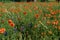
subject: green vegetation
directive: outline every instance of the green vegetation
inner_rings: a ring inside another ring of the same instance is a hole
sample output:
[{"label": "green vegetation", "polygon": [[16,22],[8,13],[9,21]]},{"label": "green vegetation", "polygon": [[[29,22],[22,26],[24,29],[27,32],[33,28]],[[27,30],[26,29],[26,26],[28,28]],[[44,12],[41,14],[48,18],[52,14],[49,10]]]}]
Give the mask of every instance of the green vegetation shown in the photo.
[{"label": "green vegetation", "polygon": [[52,4],[52,2],[48,3],[44,2],[45,3],[38,2],[32,3],[34,2],[28,2],[30,3],[24,2],[16,2],[4,3],[0,2],[0,40],[58,40],[60,36],[60,3],[53,2]]}]

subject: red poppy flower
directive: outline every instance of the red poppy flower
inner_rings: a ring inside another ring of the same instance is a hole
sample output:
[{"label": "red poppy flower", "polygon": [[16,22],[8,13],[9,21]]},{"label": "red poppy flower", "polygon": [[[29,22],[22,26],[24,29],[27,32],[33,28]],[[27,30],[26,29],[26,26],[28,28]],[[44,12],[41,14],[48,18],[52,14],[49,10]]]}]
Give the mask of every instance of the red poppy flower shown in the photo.
[{"label": "red poppy flower", "polygon": [[52,11],[51,14],[54,15],[57,13],[54,11]]},{"label": "red poppy flower", "polygon": [[55,21],[51,23],[54,25],[58,25],[58,21]]},{"label": "red poppy flower", "polygon": [[1,34],[5,32],[7,30],[4,28],[0,28],[0,32]]},{"label": "red poppy flower", "polygon": [[12,20],[10,19],[9,18],[8,23],[12,23]]},{"label": "red poppy flower", "polygon": [[28,14],[26,13],[28,12],[23,12],[24,15]]},{"label": "red poppy flower", "polygon": [[35,14],[35,18],[38,18],[39,16],[39,14]]},{"label": "red poppy flower", "polygon": [[13,23],[8,24],[12,27],[14,27],[16,25]]}]

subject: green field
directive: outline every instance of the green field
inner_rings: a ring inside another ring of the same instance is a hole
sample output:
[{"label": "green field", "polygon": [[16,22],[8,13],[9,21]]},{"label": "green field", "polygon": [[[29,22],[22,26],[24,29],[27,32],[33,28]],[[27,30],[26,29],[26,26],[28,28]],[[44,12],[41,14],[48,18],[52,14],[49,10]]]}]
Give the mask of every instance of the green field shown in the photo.
[{"label": "green field", "polygon": [[60,34],[60,3],[52,2],[43,2],[45,3],[39,2],[14,2],[6,3],[0,2],[0,40],[59,40]]}]

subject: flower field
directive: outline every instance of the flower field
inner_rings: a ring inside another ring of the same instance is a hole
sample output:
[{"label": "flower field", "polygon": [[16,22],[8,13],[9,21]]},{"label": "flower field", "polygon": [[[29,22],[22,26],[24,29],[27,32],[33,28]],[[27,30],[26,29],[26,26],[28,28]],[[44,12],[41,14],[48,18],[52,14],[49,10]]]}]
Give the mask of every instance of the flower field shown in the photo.
[{"label": "flower field", "polygon": [[14,2],[6,3],[0,2],[0,40],[60,40],[59,36],[60,38],[60,3],[52,2],[43,2],[45,3],[39,2],[23,2],[25,3],[21,2]]}]

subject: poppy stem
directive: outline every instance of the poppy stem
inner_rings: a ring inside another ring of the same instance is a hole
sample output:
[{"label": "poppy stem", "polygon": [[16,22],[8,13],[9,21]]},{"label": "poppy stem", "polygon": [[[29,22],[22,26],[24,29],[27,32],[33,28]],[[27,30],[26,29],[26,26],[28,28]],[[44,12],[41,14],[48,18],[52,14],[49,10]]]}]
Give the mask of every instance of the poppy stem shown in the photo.
[{"label": "poppy stem", "polygon": [[48,27],[44,25],[41,21],[39,21],[41,25],[47,29],[48,29]]}]

